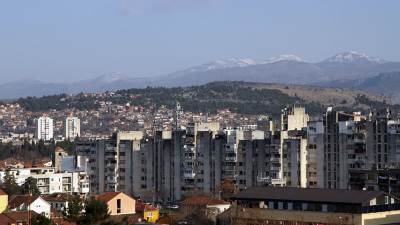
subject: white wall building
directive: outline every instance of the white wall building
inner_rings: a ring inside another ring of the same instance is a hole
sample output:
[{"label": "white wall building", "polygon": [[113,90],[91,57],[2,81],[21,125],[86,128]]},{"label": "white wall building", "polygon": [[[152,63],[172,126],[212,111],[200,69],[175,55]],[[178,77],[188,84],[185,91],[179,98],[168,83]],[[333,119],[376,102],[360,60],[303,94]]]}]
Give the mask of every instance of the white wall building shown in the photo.
[{"label": "white wall building", "polygon": [[[54,167],[46,167],[42,168],[19,168],[11,169],[10,172],[15,178],[18,185],[22,185],[28,177],[36,178],[37,185],[39,190],[42,194],[65,193],[74,193],[78,194],[85,195],[89,193],[89,182],[88,177],[86,172],[78,171],[68,172],[56,173]],[[2,182],[6,173],[5,171],[0,171],[0,181]]]},{"label": "white wall building", "polygon": [[41,116],[43,117],[39,117],[36,121],[36,138],[40,140],[49,141],[52,139],[53,139],[53,119],[50,119],[52,118],[45,116]]},{"label": "white wall building", "polygon": [[65,138],[68,139],[72,140],[75,138],[80,136],[80,119],[76,117],[67,117],[65,123]]},{"label": "white wall building", "polygon": [[25,211],[30,210],[42,215],[48,218],[50,218],[51,212],[51,207],[50,203],[49,203],[40,197],[36,197],[27,195],[16,195],[18,196],[14,196],[10,199],[8,207],[10,211]]}]

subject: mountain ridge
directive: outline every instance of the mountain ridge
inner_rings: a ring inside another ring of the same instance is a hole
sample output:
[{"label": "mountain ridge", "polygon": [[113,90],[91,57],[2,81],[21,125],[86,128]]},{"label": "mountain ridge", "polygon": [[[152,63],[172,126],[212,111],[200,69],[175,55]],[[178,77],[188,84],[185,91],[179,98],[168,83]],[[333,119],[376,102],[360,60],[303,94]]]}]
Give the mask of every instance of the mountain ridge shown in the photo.
[{"label": "mountain ridge", "polygon": [[104,74],[96,78],[68,83],[49,83],[31,80],[10,82],[5,84],[0,85],[0,99],[9,99],[30,96],[38,96],[65,93],[68,94],[74,94],[82,92],[94,92],[115,91],[120,89],[152,87],[174,87],[181,86],[200,85],[215,81],[238,81],[270,83],[320,85],[324,86],[330,82],[339,81],[344,82],[347,80],[351,82],[355,80],[363,80],[381,73],[400,71],[400,62],[391,62],[361,53],[351,51],[347,52],[341,52],[316,63],[310,63],[295,55],[282,55],[277,57],[273,57],[268,60],[260,61],[247,58],[233,58],[206,63],[188,68],[175,72],[152,77],[130,77],[124,74],[118,73],[114,73]]}]

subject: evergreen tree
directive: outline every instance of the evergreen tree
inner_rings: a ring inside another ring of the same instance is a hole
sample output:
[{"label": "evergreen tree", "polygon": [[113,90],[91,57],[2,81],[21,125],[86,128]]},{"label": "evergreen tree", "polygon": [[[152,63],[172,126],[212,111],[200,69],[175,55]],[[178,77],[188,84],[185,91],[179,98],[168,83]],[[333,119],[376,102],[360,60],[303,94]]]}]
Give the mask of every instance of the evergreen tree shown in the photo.
[{"label": "evergreen tree", "polygon": [[11,196],[12,195],[16,195],[21,193],[21,188],[16,182],[14,175],[10,173],[10,170],[6,170],[5,177],[4,175],[4,180],[2,185],[4,190],[7,194]]},{"label": "evergreen tree", "polygon": [[21,190],[22,194],[30,194],[34,196],[36,196],[40,195],[40,192],[37,186],[37,180],[32,177],[28,177],[25,181],[21,187]]},{"label": "evergreen tree", "polygon": [[42,215],[38,214],[34,216],[33,216],[31,224],[34,225],[55,225],[55,223],[54,223],[49,219]]},{"label": "evergreen tree", "polygon": [[85,208],[85,212],[83,216],[78,223],[79,224],[84,225],[92,225],[97,223],[103,221],[108,218],[109,215],[108,208],[107,204],[105,202],[96,200],[93,198],[86,202]]},{"label": "evergreen tree", "polygon": [[81,216],[82,210],[84,209],[83,204],[81,198],[77,195],[76,195],[72,197],[68,203],[68,207],[65,211],[64,213],[66,218],[71,221],[73,222],[77,222]]}]

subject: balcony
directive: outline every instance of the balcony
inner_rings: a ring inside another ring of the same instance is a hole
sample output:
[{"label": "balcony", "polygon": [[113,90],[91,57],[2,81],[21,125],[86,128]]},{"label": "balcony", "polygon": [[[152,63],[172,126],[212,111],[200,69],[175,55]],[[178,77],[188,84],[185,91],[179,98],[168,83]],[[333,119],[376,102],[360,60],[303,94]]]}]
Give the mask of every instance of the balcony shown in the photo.
[{"label": "balcony", "polygon": [[184,147],[184,152],[193,152],[194,154],[195,150],[195,147],[186,147],[185,149]]},{"label": "balcony", "polygon": [[106,181],[109,183],[117,183],[117,178],[115,177],[109,177],[111,176],[107,177]]},{"label": "balcony", "polygon": [[271,183],[269,182],[271,182],[271,178],[269,176],[261,175],[257,175],[257,182]]},{"label": "balcony", "polygon": [[226,158],[225,156],[225,161],[234,162],[238,161],[237,160],[237,157],[233,156],[227,156]]},{"label": "balcony", "polygon": [[189,179],[193,179],[194,178],[196,174],[195,175],[194,171],[185,171],[184,174],[184,178]]},{"label": "balcony", "polygon": [[274,185],[278,185],[282,186],[286,185],[286,179],[284,178],[274,178],[276,179],[271,179],[271,184]]},{"label": "balcony", "polygon": [[270,161],[276,162],[280,162],[280,158],[274,157],[270,157]]},{"label": "balcony", "polygon": [[231,145],[229,145],[225,146],[225,151],[228,152],[237,152],[237,145],[235,144]]},{"label": "balcony", "polygon": [[224,169],[226,171],[236,171],[236,166],[225,166]]}]

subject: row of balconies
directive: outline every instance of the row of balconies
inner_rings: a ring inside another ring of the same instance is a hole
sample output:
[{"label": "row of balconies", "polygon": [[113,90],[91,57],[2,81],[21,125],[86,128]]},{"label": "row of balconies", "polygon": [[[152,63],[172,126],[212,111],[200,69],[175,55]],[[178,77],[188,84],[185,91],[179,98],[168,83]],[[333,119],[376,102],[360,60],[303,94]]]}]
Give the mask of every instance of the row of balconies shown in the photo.
[{"label": "row of balconies", "polygon": [[195,174],[194,170],[184,170],[184,174],[183,172],[184,178],[190,179],[193,179],[194,178],[196,174]]}]

